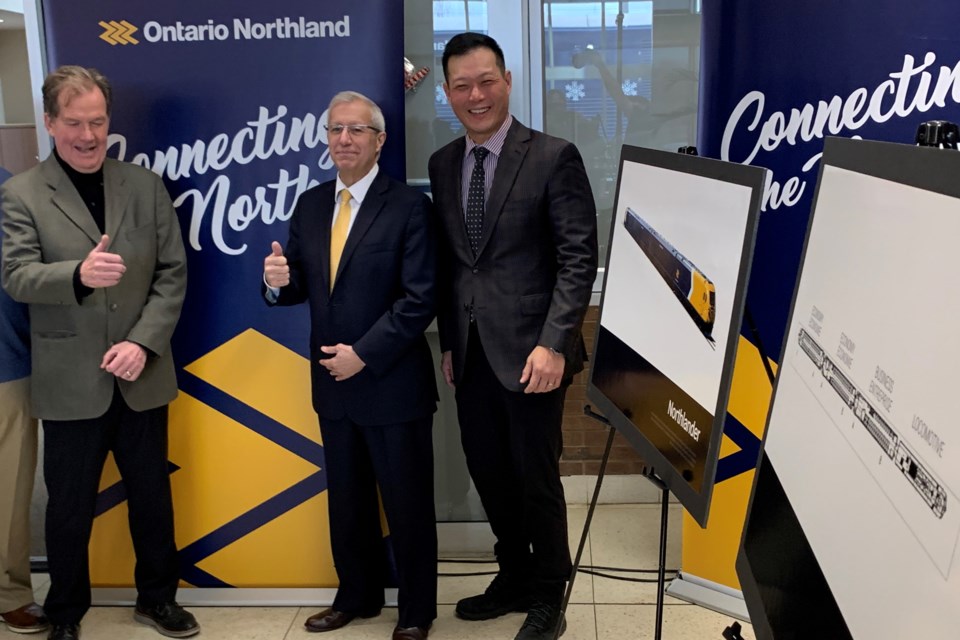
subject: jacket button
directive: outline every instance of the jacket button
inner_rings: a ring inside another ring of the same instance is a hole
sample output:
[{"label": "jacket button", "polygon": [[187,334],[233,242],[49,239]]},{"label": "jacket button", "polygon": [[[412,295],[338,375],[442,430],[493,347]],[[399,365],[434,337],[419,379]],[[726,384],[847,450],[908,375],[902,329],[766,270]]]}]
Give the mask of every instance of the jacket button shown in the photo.
[{"label": "jacket button", "polygon": [[479,270],[477,268],[473,268],[475,269],[472,269],[472,273],[475,274],[477,274]]},{"label": "jacket button", "polygon": [[116,303],[111,303],[109,307],[110,311],[116,311],[118,308],[118,304]]}]

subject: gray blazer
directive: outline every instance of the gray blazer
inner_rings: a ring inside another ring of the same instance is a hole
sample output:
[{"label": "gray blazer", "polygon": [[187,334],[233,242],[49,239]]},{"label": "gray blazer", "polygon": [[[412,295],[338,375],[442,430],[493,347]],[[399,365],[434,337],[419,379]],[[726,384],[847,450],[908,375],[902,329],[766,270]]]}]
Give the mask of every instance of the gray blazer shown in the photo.
[{"label": "gray blazer", "polygon": [[429,162],[429,177],[441,227],[438,273],[438,327],[442,351],[452,351],[455,380],[462,379],[471,307],[489,363],[501,384],[509,390],[521,391],[520,378],[527,356],[537,344],[553,349],[565,355],[565,380],[582,370],[586,354],[581,329],[597,270],[598,253],[595,205],[583,163],[577,148],[567,141],[528,128],[514,119],[505,139],[487,201],[479,252],[475,257],[467,239],[462,201],[462,166],[466,140],[461,137],[435,152]]},{"label": "gray blazer", "polygon": [[177,397],[177,383],[169,343],[180,314],[186,287],[186,260],[178,220],[166,189],[158,176],[141,167],[108,159],[104,163],[105,229],[111,240],[108,251],[122,255],[127,269],[117,286],[96,289],[78,305],[73,288],[74,271],[102,236],[81,197],[53,155],[36,167],[7,181],[0,189],[4,211],[2,285],[13,298],[29,305],[32,343],[32,407],[35,417],[54,420],[92,419],[105,413],[113,396],[115,377],[99,368],[104,354],[112,344],[128,339],[149,349],[146,367],[136,382],[119,381],[119,388],[130,408],[140,411],[164,405]]}]

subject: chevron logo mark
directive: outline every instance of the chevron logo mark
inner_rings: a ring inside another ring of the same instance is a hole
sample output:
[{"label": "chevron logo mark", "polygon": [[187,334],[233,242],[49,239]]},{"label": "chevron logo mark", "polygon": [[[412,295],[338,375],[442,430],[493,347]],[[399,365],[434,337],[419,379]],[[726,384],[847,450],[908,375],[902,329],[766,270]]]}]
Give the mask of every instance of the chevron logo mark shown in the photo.
[{"label": "chevron logo mark", "polygon": [[133,34],[138,31],[137,27],[125,20],[120,21],[101,21],[98,23],[105,31],[98,37],[112,46],[119,44],[124,45],[129,44],[138,45],[140,41],[133,37]]}]

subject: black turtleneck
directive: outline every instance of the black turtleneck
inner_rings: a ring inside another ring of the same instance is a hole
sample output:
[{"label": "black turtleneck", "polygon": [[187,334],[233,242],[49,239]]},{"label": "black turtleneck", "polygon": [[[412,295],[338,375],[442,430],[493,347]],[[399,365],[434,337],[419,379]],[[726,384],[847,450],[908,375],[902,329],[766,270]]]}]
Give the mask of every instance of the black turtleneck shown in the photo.
[{"label": "black turtleneck", "polygon": [[95,173],[84,173],[77,171],[61,158],[54,148],[54,154],[58,162],[68,176],[92,215],[94,221],[101,233],[105,233],[105,197],[102,165]]},{"label": "black turtleneck", "polygon": [[[105,233],[105,198],[102,166],[94,173],[83,173],[75,170],[61,158],[54,147],[54,156],[69,178],[86,205],[101,234]],[[85,286],[80,279],[80,264],[74,271],[73,281],[75,297],[78,303],[93,292],[92,288]]]}]

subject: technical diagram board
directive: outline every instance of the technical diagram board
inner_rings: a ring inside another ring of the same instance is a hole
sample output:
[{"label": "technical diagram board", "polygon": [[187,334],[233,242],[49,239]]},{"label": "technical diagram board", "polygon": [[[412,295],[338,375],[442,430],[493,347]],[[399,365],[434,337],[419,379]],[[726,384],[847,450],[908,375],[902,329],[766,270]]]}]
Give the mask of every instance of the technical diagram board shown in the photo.
[{"label": "technical diagram board", "polygon": [[739,334],[759,210],[766,171],[760,168],[637,147],[623,146],[592,368],[587,393],[592,403],[620,431],[701,525],[706,523]]},{"label": "technical diagram board", "polygon": [[[955,637],[960,624],[960,573],[957,544],[960,534],[960,426],[954,414],[960,342],[957,331],[960,298],[952,291],[960,226],[960,154],[954,151],[833,138],[826,141],[818,188],[766,432],[765,461],[775,473],[852,637],[872,640]],[[750,565],[783,562],[794,554],[782,548],[768,557],[750,559]],[[749,554],[751,537],[776,534],[753,529],[751,512],[743,546]]]}]

